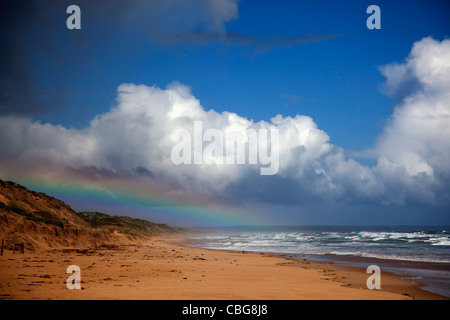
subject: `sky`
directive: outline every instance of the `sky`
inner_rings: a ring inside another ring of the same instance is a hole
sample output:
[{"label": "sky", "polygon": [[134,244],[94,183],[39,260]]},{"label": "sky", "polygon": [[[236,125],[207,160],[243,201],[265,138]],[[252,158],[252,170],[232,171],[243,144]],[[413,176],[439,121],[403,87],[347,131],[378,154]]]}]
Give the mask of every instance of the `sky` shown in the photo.
[{"label": "sky", "polygon": [[[64,200],[75,209],[133,216],[180,226],[337,224],[342,225],[450,225],[450,53],[448,1],[358,1],[145,0],[9,1],[0,4],[2,49],[0,63],[0,179],[14,181]],[[204,129],[214,129],[220,132],[272,129],[279,131],[279,167],[276,175],[260,175],[260,165],[174,164],[171,157],[174,130],[192,127],[195,121],[201,121]],[[68,30],[66,8],[74,3],[81,9],[81,29]],[[370,15],[365,11],[372,3],[380,7],[381,29],[368,29],[366,23]]]}]

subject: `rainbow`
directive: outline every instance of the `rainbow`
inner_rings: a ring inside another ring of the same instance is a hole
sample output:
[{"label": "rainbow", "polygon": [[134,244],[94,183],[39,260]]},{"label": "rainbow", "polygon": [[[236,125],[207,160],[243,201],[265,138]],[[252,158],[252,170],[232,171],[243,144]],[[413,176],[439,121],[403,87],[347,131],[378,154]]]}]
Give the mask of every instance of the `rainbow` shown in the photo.
[{"label": "rainbow", "polygon": [[109,214],[132,216],[160,223],[165,223],[176,226],[208,226],[212,227],[219,226],[242,226],[270,224],[266,219],[244,210],[224,205],[217,205],[200,198],[192,197],[188,198],[184,197],[168,196],[166,189],[129,181],[107,180],[95,183],[85,180],[63,179],[43,179],[32,178],[28,177],[15,177],[14,181],[34,191],[41,192],[62,200],[78,211],[99,211]]}]

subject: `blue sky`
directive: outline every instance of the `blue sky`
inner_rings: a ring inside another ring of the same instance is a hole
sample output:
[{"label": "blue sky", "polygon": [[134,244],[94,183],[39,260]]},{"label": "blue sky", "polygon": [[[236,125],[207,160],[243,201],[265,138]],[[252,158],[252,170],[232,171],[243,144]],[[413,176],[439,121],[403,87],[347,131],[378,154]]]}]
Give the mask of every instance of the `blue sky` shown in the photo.
[{"label": "blue sky", "polygon": [[[413,42],[430,35],[438,39],[444,39],[449,26],[444,10],[447,6],[444,1],[378,1],[382,14],[382,30],[368,30],[365,23],[368,16],[366,10],[371,1],[257,1],[240,1],[238,17],[223,24],[228,32],[235,32],[260,38],[283,37],[289,38],[313,34],[335,34],[336,37],[312,43],[262,50],[250,45],[214,43],[183,43],[172,45],[163,45],[147,37],[148,29],[138,25],[121,25],[111,16],[97,12],[98,8],[82,7],[82,30],[70,31],[62,27],[68,14],[56,14],[54,7],[48,10],[54,13],[50,28],[36,21],[34,25],[39,36],[30,41],[32,50],[29,54],[37,82],[50,88],[59,87],[63,90],[63,111],[40,114],[35,118],[82,128],[97,114],[107,111],[114,102],[117,85],[125,82],[163,87],[175,80],[191,86],[194,94],[204,106],[220,112],[227,110],[255,120],[266,120],[278,114],[289,115],[302,114],[311,116],[332,138],[332,142],[345,148],[363,149],[372,145],[392,111],[394,102],[379,91],[384,79],[376,67],[395,61],[402,61],[408,53]],[[43,48],[42,37],[47,38],[48,45]],[[161,23],[157,28],[165,28]]]},{"label": "blue sky", "polygon": [[[145,84],[163,89],[175,81],[190,87],[192,96],[199,100],[205,110],[228,111],[256,122],[268,120],[280,113],[283,117],[302,115],[311,117],[319,129],[329,136],[329,142],[347,152],[353,150],[364,151],[374,147],[399,101],[382,91],[387,79],[378,68],[394,63],[404,63],[415,43],[428,36],[440,42],[449,37],[448,2],[442,1],[230,1],[172,1],[166,6],[160,1],[138,1],[126,7],[121,1],[71,1],[31,1],[21,9],[11,1],[4,4],[2,22],[8,31],[2,38],[10,48],[4,55],[2,84],[10,84],[13,93],[1,96],[1,114],[19,116],[32,121],[81,130],[88,127],[94,117],[109,112],[116,104],[118,86],[124,83]],[[70,3],[81,7],[82,30],[69,30],[64,26],[68,15],[64,11]],[[381,9],[381,30],[370,30],[366,28],[367,6],[377,4]],[[363,165],[376,166],[380,158],[368,156],[356,159]],[[438,222],[449,222],[440,205]],[[444,185],[448,185],[448,173],[444,170]],[[13,178],[8,169],[2,169]],[[297,212],[294,207],[287,211]]]}]

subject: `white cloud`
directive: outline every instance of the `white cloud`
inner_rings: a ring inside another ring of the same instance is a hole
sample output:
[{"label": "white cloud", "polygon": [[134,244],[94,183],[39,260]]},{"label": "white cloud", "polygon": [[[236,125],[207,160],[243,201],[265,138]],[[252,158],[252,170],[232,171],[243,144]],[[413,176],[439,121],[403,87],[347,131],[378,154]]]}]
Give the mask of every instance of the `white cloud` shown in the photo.
[{"label": "white cloud", "polygon": [[[409,56],[403,64],[391,64],[380,69],[387,78],[386,83],[386,91],[395,96],[403,95],[402,99],[396,107],[387,125],[379,138],[373,151],[377,156],[382,157],[378,163],[377,170],[391,174],[393,164],[402,170],[409,180],[414,180],[417,188],[426,194],[430,192],[431,186],[444,186],[449,187],[450,169],[450,40],[445,40],[441,42],[429,38],[425,38],[415,43]],[[415,83],[414,90],[405,91],[404,83]],[[422,188],[424,183],[428,188],[428,192]]]},{"label": "white cloud", "polygon": [[[0,175],[12,174],[14,167],[29,168],[30,174],[49,171],[64,170],[76,176],[84,172],[92,179],[102,179],[102,175],[110,175],[120,179],[137,179],[140,184],[163,185],[171,192],[182,195],[196,194],[214,198],[245,202],[300,203],[316,201],[324,202],[401,204],[416,203],[440,203],[444,201],[450,184],[450,40],[440,42],[427,38],[415,43],[406,63],[384,66],[381,71],[387,77],[385,90],[395,96],[401,90],[403,96],[377,143],[370,153],[378,159],[376,167],[368,167],[345,157],[342,149],[329,143],[330,137],[308,116],[285,117],[278,115],[268,121],[254,122],[237,114],[228,112],[218,113],[213,110],[206,111],[187,86],[174,82],[164,90],[154,86],[123,84],[118,87],[117,105],[108,112],[95,117],[87,128],[78,130],[11,117],[0,117],[0,144],[4,146],[0,158]],[[203,130],[214,128],[226,133],[232,131],[245,133],[248,128],[278,128],[280,140],[280,167],[277,175],[261,177],[257,165],[174,165],[171,159],[171,152],[174,145],[170,135],[179,127],[191,130],[196,119],[203,122]],[[405,93],[403,83],[418,83],[415,91]]]}]

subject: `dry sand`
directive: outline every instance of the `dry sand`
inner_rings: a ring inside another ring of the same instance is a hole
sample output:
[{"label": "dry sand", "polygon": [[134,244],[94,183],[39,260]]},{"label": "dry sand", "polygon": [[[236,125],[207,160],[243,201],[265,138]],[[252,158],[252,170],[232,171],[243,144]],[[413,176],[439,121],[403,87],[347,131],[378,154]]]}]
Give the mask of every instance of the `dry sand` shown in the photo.
[{"label": "dry sand", "polygon": [[[201,300],[281,300],[314,299],[373,299],[443,299],[440,296],[421,290],[409,281],[401,280],[399,276],[382,272],[381,277],[381,290],[370,290],[366,288],[366,281],[369,275],[365,269],[339,266],[324,262],[296,261],[266,254],[209,250],[178,245],[180,239],[165,237],[156,237],[145,243],[129,245],[105,246],[94,248],[64,249],[60,248],[22,254],[6,251],[0,258],[0,299],[37,299],[41,300],[54,299],[62,300],[77,299],[102,299]],[[67,277],[66,270],[69,265],[78,265],[81,270],[81,290],[69,290],[66,285]]]}]

